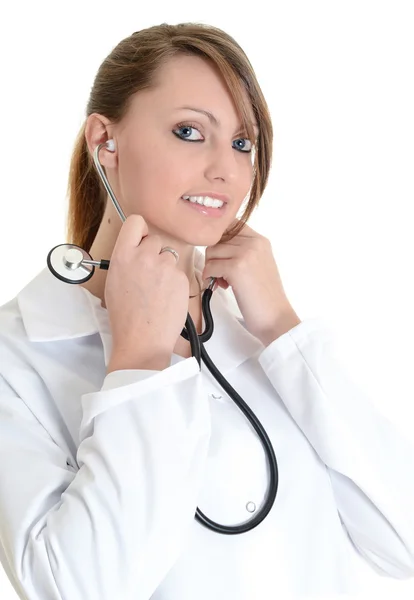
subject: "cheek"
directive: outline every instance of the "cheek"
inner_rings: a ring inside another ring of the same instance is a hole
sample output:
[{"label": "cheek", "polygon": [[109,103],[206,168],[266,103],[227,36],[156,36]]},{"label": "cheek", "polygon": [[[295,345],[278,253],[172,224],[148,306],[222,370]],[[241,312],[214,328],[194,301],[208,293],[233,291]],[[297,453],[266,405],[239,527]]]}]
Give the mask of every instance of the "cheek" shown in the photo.
[{"label": "cheek", "polygon": [[123,150],[122,160],[119,168],[123,196],[129,199],[129,203],[133,203],[135,207],[139,206],[147,209],[151,212],[152,208],[157,206],[158,201],[165,199],[176,201],[183,194],[197,184],[198,177],[195,166],[191,167],[191,160],[182,156],[176,145],[158,144],[137,145],[130,142]]}]

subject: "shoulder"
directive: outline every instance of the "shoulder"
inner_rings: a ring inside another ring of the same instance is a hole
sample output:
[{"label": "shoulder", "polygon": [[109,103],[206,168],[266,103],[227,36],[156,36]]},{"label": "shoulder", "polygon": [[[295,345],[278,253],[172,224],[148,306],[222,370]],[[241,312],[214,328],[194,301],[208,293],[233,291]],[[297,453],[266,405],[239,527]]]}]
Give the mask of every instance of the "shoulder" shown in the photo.
[{"label": "shoulder", "polygon": [[27,336],[19,306],[17,296],[0,306],[0,410],[2,418],[12,413],[27,416],[27,403],[31,393],[35,394],[37,389],[43,386],[32,366],[30,356],[30,342]]},{"label": "shoulder", "polygon": [[18,302],[17,296],[0,306],[0,371],[2,371],[7,357],[13,350],[18,352],[22,345],[27,344],[28,340]]},{"label": "shoulder", "polygon": [[4,383],[13,388],[18,395],[22,394],[30,386],[38,385],[38,378],[33,367],[33,362],[32,358],[33,352],[32,344],[28,338],[19,305],[17,296],[0,306],[0,378],[3,379]]}]

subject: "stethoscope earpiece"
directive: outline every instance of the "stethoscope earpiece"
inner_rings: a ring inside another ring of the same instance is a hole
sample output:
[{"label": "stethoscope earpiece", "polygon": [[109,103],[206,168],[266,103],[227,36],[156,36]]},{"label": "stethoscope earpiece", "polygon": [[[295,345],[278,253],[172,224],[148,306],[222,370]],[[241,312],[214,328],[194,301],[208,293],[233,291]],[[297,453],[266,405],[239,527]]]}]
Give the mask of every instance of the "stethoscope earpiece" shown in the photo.
[{"label": "stethoscope earpiece", "polygon": [[115,151],[115,142],[113,139],[109,139],[105,144],[106,149],[112,152]]}]

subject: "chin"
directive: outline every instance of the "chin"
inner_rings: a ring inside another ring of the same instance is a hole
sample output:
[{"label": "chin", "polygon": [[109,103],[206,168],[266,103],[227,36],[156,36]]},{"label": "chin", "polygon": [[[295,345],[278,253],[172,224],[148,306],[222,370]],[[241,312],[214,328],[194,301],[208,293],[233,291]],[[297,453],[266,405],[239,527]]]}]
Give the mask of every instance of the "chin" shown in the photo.
[{"label": "chin", "polygon": [[191,236],[187,236],[182,240],[190,245],[197,246],[212,246],[218,243],[221,239],[223,235],[224,231],[219,230],[217,233],[211,232],[202,232],[196,233],[190,237]]}]

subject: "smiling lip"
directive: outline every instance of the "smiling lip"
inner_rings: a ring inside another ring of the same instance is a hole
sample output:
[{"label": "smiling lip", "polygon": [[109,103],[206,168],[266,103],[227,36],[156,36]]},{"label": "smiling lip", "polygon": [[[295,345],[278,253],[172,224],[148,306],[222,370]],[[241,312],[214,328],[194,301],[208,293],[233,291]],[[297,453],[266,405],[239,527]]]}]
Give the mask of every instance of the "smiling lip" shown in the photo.
[{"label": "smiling lip", "polygon": [[182,199],[189,207],[189,208],[194,210],[200,213],[205,216],[216,218],[222,217],[226,212],[227,208],[227,204],[225,202],[221,208],[214,208],[201,205],[197,203],[192,203],[191,201]]},{"label": "smiling lip", "polygon": [[206,196],[210,197],[214,199],[218,199],[226,203],[230,202],[230,197],[226,194],[217,193],[211,192],[199,192],[195,193],[187,193],[182,195],[185,196],[201,196],[205,197]]}]

